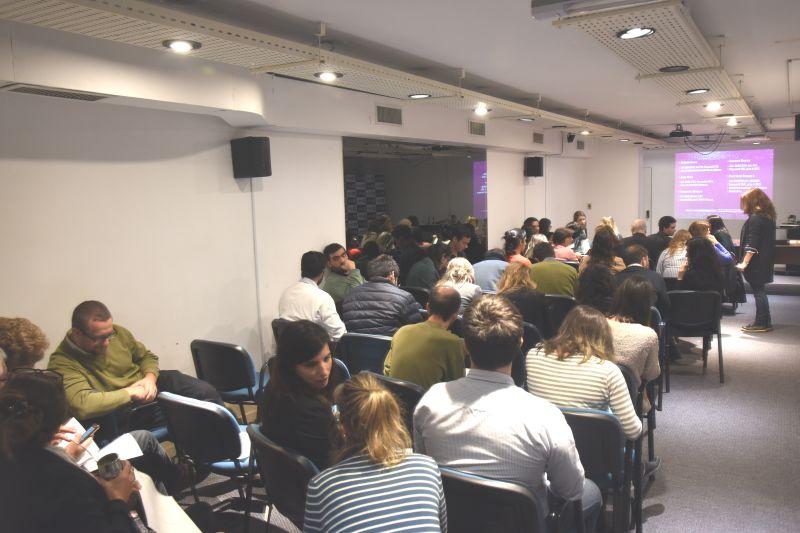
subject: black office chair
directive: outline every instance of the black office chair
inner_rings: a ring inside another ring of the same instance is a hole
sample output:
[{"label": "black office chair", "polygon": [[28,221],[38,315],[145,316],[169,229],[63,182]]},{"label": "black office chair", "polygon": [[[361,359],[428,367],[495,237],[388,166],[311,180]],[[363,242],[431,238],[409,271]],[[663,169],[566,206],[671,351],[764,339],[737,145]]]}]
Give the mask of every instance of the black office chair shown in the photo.
[{"label": "black office chair", "polygon": [[336,357],[341,359],[352,375],[366,369],[377,374],[382,374],[384,362],[391,345],[392,337],[377,335],[353,333],[346,333],[340,340],[336,347]]},{"label": "black office chair", "polygon": [[626,440],[620,423],[616,416],[606,411],[574,408],[560,408],[572,431],[576,446],[585,472],[585,476],[595,482],[604,494],[609,494],[613,501],[613,533],[627,532],[630,528],[630,513],[631,507],[630,490],[632,479],[632,458],[634,445],[626,446]]},{"label": "black office chair", "polygon": [[[252,468],[257,467],[264,485],[268,503],[267,530],[269,532],[272,507],[276,508],[298,528],[302,530],[307,487],[309,482],[319,471],[312,461],[297,453],[278,445],[265,436],[261,432],[257,424],[250,424],[247,430],[255,459],[252,463],[250,479],[253,479]],[[252,484],[248,484],[248,503],[252,497]]]},{"label": "black office chair", "polygon": [[[535,497],[528,488],[514,483],[490,479],[445,467],[440,467],[448,514],[448,530],[463,533],[501,532],[506,533],[555,533],[560,530],[561,514],[566,507],[558,507],[554,505],[548,517],[544,517]],[[577,510],[578,532],[583,530],[580,502],[571,502]]]},{"label": "black office chair", "polygon": [[273,334],[276,343],[277,343],[281,335],[286,328],[292,321],[287,319],[281,318],[275,318],[271,323]]},{"label": "black office chair", "polygon": [[520,350],[520,355],[512,361],[512,370],[511,374],[514,381],[515,385],[525,388],[527,390],[526,376],[527,372],[526,365],[526,359],[528,351],[542,341],[542,337],[537,327],[529,322],[523,322],[523,343]]},{"label": "black office chair", "polygon": [[[206,465],[211,472],[234,479],[238,482],[237,487],[241,501],[245,503],[245,495],[241,484],[248,479],[250,444],[244,429],[227,409],[214,403],[189,398],[166,392],[160,392],[158,398],[166,418],[172,440],[180,456],[193,463]],[[196,501],[200,501],[193,484],[191,488]]]},{"label": "black office chair", "polygon": [[680,337],[703,337],[703,373],[707,368],[708,355],[712,336],[717,336],[720,383],[724,383],[723,354],[721,336],[721,318],[722,314],[720,293],[713,291],[691,291],[680,290],[668,292],[670,300],[670,311],[667,323],[668,335]]},{"label": "black office chair", "polygon": [[[634,492],[632,503],[632,517],[637,533],[642,533],[642,502],[644,489],[643,470],[643,435],[633,442],[634,450],[631,456],[632,462],[631,476]],[[626,382],[633,406],[643,425],[645,420],[643,414],[643,395],[646,384],[637,385],[637,379],[632,369],[621,363],[618,366]],[[647,431],[649,444],[653,442],[652,428],[649,424]],[[655,479],[651,474],[650,479]],[[628,441],[629,446],[631,441]]]},{"label": "black office chair", "polygon": [[576,305],[576,300],[570,296],[557,294],[546,294],[545,299],[547,304],[545,321],[547,326],[544,334],[547,339],[551,338],[556,335],[561,324],[566,316]]},{"label": "black office chair", "polygon": [[260,385],[252,358],[246,350],[240,346],[221,342],[202,340],[193,340],[190,346],[197,377],[209,383],[216,388],[225,402],[238,404],[244,425],[248,423],[244,408],[245,404],[256,405],[256,399]]},{"label": "black office chair", "polygon": [[414,409],[424,393],[423,388],[416,384],[411,382],[367,371],[363,371],[371,374],[379,381],[390,391],[392,392],[403,410],[403,418],[410,435],[413,435],[413,417]]},{"label": "black office chair", "polygon": [[430,296],[430,290],[426,288],[422,287],[408,286],[401,286],[400,288],[412,294],[419,304],[421,308],[425,308],[427,306]]},{"label": "black office chair", "polygon": [[[670,391],[670,363],[667,351],[667,342],[666,325],[660,311],[655,307],[651,307],[651,318],[650,316],[651,327],[656,331],[658,338],[658,356],[661,372],[655,383],[651,383],[651,388],[657,385],[658,389],[658,394],[657,401],[653,403],[659,411],[662,410],[663,402],[663,393]],[[654,395],[650,394],[651,401],[654,399]]]}]

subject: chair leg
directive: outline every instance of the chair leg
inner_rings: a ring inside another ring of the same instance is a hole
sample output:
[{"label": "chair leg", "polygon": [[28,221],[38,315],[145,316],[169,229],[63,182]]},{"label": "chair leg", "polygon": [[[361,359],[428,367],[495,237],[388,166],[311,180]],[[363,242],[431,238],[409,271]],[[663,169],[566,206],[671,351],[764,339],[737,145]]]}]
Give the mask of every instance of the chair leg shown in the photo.
[{"label": "chair leg", "polygon": [[724,383],[723,359],[722,344],[721,334],[717,333],[718,347],[719,368],[720,384]]},{"label": "chair leg", "polygon": [[238,403],[241,415],[242,423],[246,425],[248,424],[247,418],[246,415],[244,408],[244,404],[242,403]]},{"label": "chair leg", "polygon": [[272,504],[268,504],[267,507],[266,515],[265,519],[266,523],[266,533],[269,533],[271,526],[271,520]]},{"label": "chair leg", "polygon": [[707,369],[707,364],[708,352],[710,348],[710,339],[707,335],[703,339],[702,355],[703,361],[703,372],[705,373]]}]

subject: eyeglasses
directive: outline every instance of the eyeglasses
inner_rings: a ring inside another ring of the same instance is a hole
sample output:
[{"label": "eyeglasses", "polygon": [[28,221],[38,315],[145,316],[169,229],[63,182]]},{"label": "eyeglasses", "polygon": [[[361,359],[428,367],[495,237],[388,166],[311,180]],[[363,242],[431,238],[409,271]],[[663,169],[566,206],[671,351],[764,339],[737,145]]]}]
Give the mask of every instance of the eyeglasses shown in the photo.
[{"label": "eyeglasses", "polygon": [[63,384],[63,376],[59,373],[55,371],[47,369],[40,369],[24,367],[20,367],[11,370],[6,374],[0,377],[0,381],[9,381],[15,377],[19,376],[32,375],[42,376],[43,377],[59,383],[57,384]]},{"label": "eyeglasses", "polygon": [[85,337],[90,340],[95,344],[99,344],[111,339],[117,335],[116,331],[112,331],[111,333],[104,335],[98,336],[94,336],[89,334],[84,331],[79,329],[80,333]]}]

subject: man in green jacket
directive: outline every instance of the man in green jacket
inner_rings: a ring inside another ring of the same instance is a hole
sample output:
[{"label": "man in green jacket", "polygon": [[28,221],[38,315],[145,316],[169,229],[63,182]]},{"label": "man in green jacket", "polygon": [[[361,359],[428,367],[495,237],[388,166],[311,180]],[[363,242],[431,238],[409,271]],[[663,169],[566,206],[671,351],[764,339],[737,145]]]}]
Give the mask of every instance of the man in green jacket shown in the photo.
[{"label": "man in green jacket", "polygon": [[93,419],[133,405],[153,402],[160,390],[224,405],[219,394],[210,384],[177,371],[159,370],[158,358],[122,326],[114,324],[110,311],[99,301],[85,301],[76,307],[72,316],[72,326],[49,360],[48,368],[62,375],[65,390],[69,404],[75,417],[81,420]]},{"label": "man in green jacket", "polygon": [[447,330],[456,319],[461,300],[459,293],[453,287],[437,286],[432,289],[427,308],[430,314],[427,321],[420,323],[403,326],[394,334],[391,345],[384,364],[384,374],[393,377],[414,383],[426,390],[436,383],[451,381],[465,376],[465,354],[463,340]]},{"label": "man in green jacket", "polygon": [[348,258],[347,252],[341,244],[335,243],[331,243],[324,248],[323,253],[327,260],[327,270],[325,278],[321,288],[333,298],[335,304],[339,305],[352,288],[356,287],[364,283],[361,273],[356,267],[354,262]]}]

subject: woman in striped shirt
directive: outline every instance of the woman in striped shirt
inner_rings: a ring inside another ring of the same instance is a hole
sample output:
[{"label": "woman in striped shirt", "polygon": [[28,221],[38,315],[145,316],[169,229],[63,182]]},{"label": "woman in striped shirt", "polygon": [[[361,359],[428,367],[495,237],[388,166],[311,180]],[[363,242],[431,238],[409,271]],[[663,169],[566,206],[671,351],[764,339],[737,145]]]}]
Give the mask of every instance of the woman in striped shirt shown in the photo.
[{"label": "woman in striped shirt", "polygon": [[429,457],[410,452],[411,439],[403,423],[399,407],[393,395],[381,385],[373,375],[362,372],[337,388],[335,397],[340,415],[341,443],[336,453],[339,463],[315,476],[308,485],[303,531],[333,533],[401,530],[412,532],[438,532],[447,530],[446,508],[440,472],[434,460]]},{"label": "woman in striped shirt", "polygon": [[636,413],[623,375],[613,360],[614,351],[612,334],[606,319],[598,310],[579,304],[566,316],[556,336],[532,349],[528,354],[526,362],[528,390],[533,394],[546,399],[559,407],[571,407],[610,410],[619,420],[626,438],[637,439],[643,427]]},{"label": "woman in striped shirt", "polygon": [[686,244],[691,237],[690,231],[680,229],[674,234],[667,248],[661,252],[657,263],[656,270],[665,280],[668,290],[676,289],[678,274],[686,259]]}]

